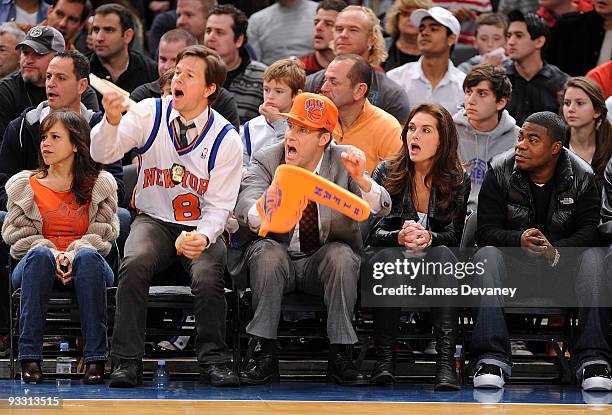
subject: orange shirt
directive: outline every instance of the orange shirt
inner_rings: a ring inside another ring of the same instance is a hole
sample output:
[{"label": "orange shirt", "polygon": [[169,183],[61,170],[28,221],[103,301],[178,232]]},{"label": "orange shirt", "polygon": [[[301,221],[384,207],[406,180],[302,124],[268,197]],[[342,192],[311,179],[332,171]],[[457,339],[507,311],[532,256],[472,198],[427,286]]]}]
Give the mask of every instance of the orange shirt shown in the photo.
[{"label": "orange shirt", "polygon": [[41,184],[35,176],[30,176],[30,184],[34,193],[34,200],[38,207],[42,217],[43,227],[43,236],[50,241],[61,251],[65,251],[72,242],[81,238],[87,231],[89,224],[89,203],[79,206],[73,193],[69,191],[63,192],[57,192]]},{"label": "orange shirt", "polygon": [[373,105],[366,99],[363,110],[359,116],[348,129],[344,132],[339,121],[335,130],[333,136],[337,144],[346,145],[352,145],[364,151],[366,158],[366,169],[371,174],[378,163],[395,155],[400,150],[402,145],[401,138],[402,127],[395,117],[381,109]]},{"label": "orange shirt", "polygon": [[608,61],[608,62],[598,66],[589,71],[586,76],[591,79],[598,83],[602,90],[605,98],[612,96],[612,61]]}]

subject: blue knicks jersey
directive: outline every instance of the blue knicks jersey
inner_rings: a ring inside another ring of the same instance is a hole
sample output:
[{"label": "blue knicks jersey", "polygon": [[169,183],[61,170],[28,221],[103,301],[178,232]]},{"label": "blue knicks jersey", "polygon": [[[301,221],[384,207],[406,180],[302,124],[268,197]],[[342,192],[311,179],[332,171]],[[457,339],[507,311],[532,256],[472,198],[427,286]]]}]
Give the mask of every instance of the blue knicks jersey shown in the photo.
[{"label": "blue knicks jersey", "polygon": [[217,112],[209,108],[209,116],[205,126],[191,143],[185,147],[181,147],[178,138],[178,129],[175,129],[170,119],[172,108],[172,100],[156,99],[155,124],[144,146],[136,150],[139,162],[137,183],[132,197],[132,206],[140,211],[163,221],[196,227],[201,217],[211,172],[217,159],[220,145],[228,133],[238,136],[234,127]]}]

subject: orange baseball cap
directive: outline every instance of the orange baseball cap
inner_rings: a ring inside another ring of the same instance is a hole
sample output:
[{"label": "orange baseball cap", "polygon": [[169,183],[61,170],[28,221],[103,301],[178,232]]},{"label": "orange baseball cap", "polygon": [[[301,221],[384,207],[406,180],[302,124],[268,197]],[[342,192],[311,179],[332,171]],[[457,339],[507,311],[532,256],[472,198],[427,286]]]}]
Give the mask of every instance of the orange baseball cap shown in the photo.
[{"label": "orange baseball cap", "polygon": [[334,103],[328,98],[322,95],[311,93],[300,93],[294,100],[293,104],[289,113],[278,114],[306,127],[317,129],[325,129],[330,132],[333,132],[338,121],[338,110]]}]

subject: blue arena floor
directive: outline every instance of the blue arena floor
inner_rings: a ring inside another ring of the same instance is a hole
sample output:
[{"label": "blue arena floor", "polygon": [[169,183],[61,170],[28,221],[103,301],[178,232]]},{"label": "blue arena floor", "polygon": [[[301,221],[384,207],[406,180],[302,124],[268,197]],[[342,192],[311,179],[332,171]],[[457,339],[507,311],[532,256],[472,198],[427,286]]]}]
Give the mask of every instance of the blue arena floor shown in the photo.
[{"label": "blue arena floor", "polygon": [[432,385],[421,385],[409,384],[386,387],[344,387],[322,383],[286,382],[255,387],[225,388],[216,388],[190,381],[181,381],[171,382],[167,390],[155,390],[150,382],[145,382],[143,387],[128,389],[116,389],[105,386],[88,386],[74,380],[67,386],[58,387],[54,379],[49,379],[39,385],[23,384],[19,381],[0,380],[0,399],[6,399],[10,396],[57,396],[67,399],[109,399],[114,400],[135,399],[220,400],[281,401],[308,401],[409,402],[498,403],[565,404],[612,404],[612,392],[584,392],[573,386],[540,386],[510,385],[501,390],[476,390],[469,386],[458,392],[433,392]]}]

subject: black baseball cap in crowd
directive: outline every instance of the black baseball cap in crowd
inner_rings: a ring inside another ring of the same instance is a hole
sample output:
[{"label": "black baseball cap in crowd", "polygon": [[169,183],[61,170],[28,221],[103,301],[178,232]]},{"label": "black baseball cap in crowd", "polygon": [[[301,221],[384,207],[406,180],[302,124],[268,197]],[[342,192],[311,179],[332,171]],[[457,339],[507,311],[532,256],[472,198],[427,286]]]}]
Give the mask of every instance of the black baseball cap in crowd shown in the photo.
[{"label": "black baseball cap in crowd", "polygon": [[29,30],[24,40],[15,46],[15,50],[19,49],[24,46],[30,46],[37,54],[44,55],[53,52],[63,52],[65,49],[65,43],[63,35],[55,28],[48,26],[36,26]]}]

